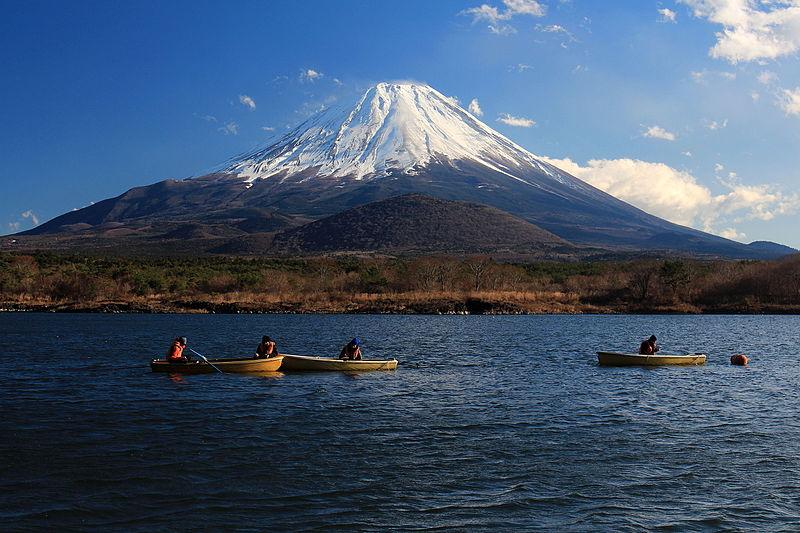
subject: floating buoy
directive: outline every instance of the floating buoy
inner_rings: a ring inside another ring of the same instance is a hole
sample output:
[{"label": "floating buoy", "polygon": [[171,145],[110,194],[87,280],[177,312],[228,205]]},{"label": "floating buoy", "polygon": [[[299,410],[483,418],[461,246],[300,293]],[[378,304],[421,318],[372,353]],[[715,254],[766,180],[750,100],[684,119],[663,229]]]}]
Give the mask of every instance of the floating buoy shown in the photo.
[{"label": "floating buoy", "polygon": [[731,356],[730,361],[732,365],[744,366],[748,364],[749,361],[747,356],[743,354],[735,354]]}]

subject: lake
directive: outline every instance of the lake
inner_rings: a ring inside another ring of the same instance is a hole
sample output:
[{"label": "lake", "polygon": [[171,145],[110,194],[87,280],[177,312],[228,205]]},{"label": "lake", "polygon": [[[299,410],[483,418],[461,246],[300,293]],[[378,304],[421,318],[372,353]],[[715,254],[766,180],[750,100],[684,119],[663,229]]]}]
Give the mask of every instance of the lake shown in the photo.
[{"label": "lake", "polygon": [[[0,405],[3,415],[0,442],[0,520],[4,530],[63,529],[141,531],[170,530],[248,531],[328,529],[580,530],[796,530],[800,529],[799,316],[482,316],[216,315],[103,315],[0,313]],[[285,353],[334,355],[351,336],[361,336],[366,358],[396,357],[402,362],[396,371],[351,375],[324,373],[251,376],[213,374],[181,377],[150,373],[148,360],[162,355],[175,335],[187,335],[189,346],[210,357],[252,354],[262,335],[272,335]],[[599,368],[596,349],[632,350],[653,332],[666,352],[708,352],[705,367]],[[751,356],[750,367],[731,367],[729,356],[740,351]]]}]

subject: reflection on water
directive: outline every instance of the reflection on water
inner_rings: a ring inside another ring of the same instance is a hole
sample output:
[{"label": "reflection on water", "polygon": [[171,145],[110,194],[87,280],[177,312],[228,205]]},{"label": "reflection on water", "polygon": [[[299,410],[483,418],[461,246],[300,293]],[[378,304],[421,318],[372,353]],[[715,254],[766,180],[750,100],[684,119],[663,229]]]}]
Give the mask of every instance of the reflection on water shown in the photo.
[{"label": "reflection on water", "polygon": [[[1,314],[0,319],[0,401],[4,431],[0,432],[0,517],[4,529],[165,530],[442,529],[647,530],[800,530],[800,457],[798,317],[631,316],[437,317],[399,316],[179,316]],[[359,334],[367,358],[399,358],[401,365],[394,372],[163,375],[151,373],[148,364],[176,334],[185,334],[200,353],[249,353],[266,330],[290,353],[336,354],[342,343]],[[630,351],[653,332],[666,352],[708,352],[708,365],[700,367],[626,368],[598,367],[595,350]],[[733,352],[751,356],[749,368],[729,365]]]}]

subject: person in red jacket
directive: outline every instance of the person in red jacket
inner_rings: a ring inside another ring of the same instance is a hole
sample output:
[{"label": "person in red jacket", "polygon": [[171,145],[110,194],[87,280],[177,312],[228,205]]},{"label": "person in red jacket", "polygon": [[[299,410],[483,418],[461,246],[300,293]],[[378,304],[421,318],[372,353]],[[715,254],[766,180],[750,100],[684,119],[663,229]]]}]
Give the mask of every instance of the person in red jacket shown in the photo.
[{"label": "person in red jacket", "polygon": [[187,344],[187,340],[186,337],[176,337],[167,352],[167,361],[171,363],[188,363],[189,359],[182,353]]}]

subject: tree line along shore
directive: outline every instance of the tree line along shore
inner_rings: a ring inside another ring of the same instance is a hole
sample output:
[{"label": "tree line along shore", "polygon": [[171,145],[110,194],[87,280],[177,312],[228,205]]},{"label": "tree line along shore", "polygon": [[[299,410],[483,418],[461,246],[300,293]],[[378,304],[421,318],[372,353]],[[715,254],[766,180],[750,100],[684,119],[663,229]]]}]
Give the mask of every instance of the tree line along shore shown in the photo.
[{"label": "tree line along shore", "polygon": [[486,256],[458,257],[385,257],[345,255],[309,258],[187,257],[161,258],[77,255],[46,253],[0,253],[0,309],[7,311],[235,313],[408,313],[437,314],[612,313],[800,313],[800,254],[773,261],[707,261],[684,259],[575,262],[501,262]]}]

